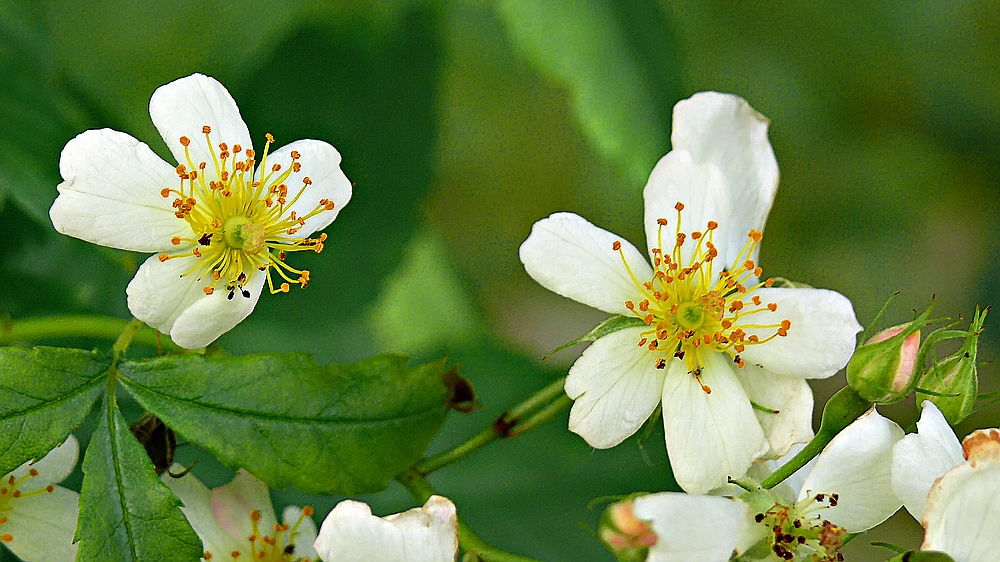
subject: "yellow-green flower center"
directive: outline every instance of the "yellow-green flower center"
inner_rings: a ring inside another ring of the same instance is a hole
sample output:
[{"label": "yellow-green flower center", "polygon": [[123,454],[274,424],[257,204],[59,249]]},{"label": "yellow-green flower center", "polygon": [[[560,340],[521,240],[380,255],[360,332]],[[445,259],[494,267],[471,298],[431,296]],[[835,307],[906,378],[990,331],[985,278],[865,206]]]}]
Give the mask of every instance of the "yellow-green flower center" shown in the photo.
[{"label": "yellow-green flower center", "polygon": [[[764,303],[759,295],[754,294],[757,289],[770,286],[774,280],[758,281],[762,272],[750,258],[762,237],[760,232],[751,229],[746,243],[731,266],[713,276],[713,264],[719,253],[713,242],[714,233],[719,224],[710,220],[704,232],[690,232],[690,238],[696,246],[686,259],[683,250],[689,235],[680,231],[682,204],[677,203],[677,224],[672,251],[668,254],[663,251],[663,230],[667,223],[667,219],[658,219],[657,245],[652,249],[654,273],[649,281],[638,280],[626,261],[619,240],[613,244],[613,250],[618,251],[629,274],[643,298],[638,302],[627,300],[624,305],[651,327],[642,333],[638,344],[657,354],[656,367],[662,369],[672,357],[685,361],[689,372],[699,378],[706,352],[720,352],[728,354],[741,369],[745,364],[740,355],[748,345],[764,344],[776,337],[785,337],[792,323],[786,319],[773,323],[753,323],[751,316],[764,312],[776,312],[777,303]],[[746,333],[746,329],[769,332],[766,336]],[[705,392],[712,391],[703,385]]]},{"label": "yellow-green flower center", "polygon": [[821,517],[821,512],[838,504],[838,494],[818,494],[800,502],[796,502],[791,508],[777,503],[766,512],[755,515],[755,521],[768,527],[772,533],[769,538],[770,548],[779,559],[786,560],[817,562],[839,562],[844,560],[841,549],[848,535],[846,530]]},{"label": "yellow-green flower center", "polygon": [[313,514],[313,508],[305,506],[293,526],[287,523],[275,524],[271,535],[263,534],[260,528],[261,512],[255,509],[251,510],[249,514],[252,532],[246,539],[248,544],[246,550],[237,550],[227,553],[204,552],[203,557],[207,562],[313,562],[310,557],[297,557],[295,553],[296,540],[299,534],[299,528],[304,520]]},{"label": "yellow-green flower center", "polygon": [[[174,237],[170,242],[176,246],[186,245],[186,251],[159,254],[160,261],[191,256],[197,261],[181,276],[196,275],[198,279],[207,281],[203,292],[211,295],[219,285],[228,290],[230,300],[237,292],[248,298],[251,294],[242,288],[256,270],[264,272],[271,292],[287,292],[291,283],[306,288],[310,272],[293,268],[285,263],[286,252],[303,250],[322,251],[325,233],[316,238],[299,238],[294,236],[311,217],[334,209],[334,202],[321,198],[308,213],[301,215],[291,209],[306,193],[312,182],[308,176],[301,177],[301,186],[290,199],[287,181],[301,172],[300,153],[291,151],[292,164],[285,170],[280,164],[267,165],[267,156],[273,138],[268,134],[260,166],[256,167],[254,149],[224,143],[215,145],[210,138],[211,129],[205,125],[203,131],[213,162],[193,162],[189,149],[190,139],[181,136],[180,142],[185,148],[187,163],[176,167],[180,183],[179,189],[165,188],[160,192],[165,199],[174,196],[175,215],[191,226],[192,237]],[[271,276],[273,269],[283,280],[276,289]]]}]

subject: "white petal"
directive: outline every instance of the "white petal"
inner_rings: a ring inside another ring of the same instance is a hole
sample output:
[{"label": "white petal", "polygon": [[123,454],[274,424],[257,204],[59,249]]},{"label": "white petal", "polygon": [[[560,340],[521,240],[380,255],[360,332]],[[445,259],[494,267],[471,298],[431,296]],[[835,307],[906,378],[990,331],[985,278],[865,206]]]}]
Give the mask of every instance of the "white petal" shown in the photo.
[{"label": "white petal", "polygon": [[[203,161],[213,166],[213,157],[202,129],[207,125],[211,127],[211,140],[216,149],[220,143],[226,142],[230,150],[239,143],[242,149],[252,148],[251,138],[234,100],[224,86],[215,79],[201,74],[193,74],[157,88],[150,100],[149,111],[154,124],[179,164],[184,164],[190,169]],[[191,140],[189,147],[191,159],[189,164],[180,140],[183,135]]]},{"label": "white petal", "polygon": [[787,453],[793,444],[807,442],[813,437],[812,423],[813,395],[808,383],[803,379],[777,375],[754,365],[747,365],[742,369],[734,370],[750,400],[758,405],[778,412],[772,413],[754,409],[755,414],[771,447],[764,455],[769,458],[777,458]]},{"label": "white petal", "polygon": [[852,532],[864,531],[882,522],[898,510],[902,503],[892,494],[891,481],[892,447],[903,436],[903,431],[896,423],[881,416],[873,407],[837,435],[821,452],[814,468],[803,483],[798,498],[800,502],[819,493],[840,495],[838,505],[822,511],[821,517]]},{"label": "white petal", "polygon": [[[725,266],[731,265],[739,251],[747,241],[749,229],[738,232],[742,222],[730,218],[740,213],[734,212],[731,190],[719,169],[713,165],[694,161],[690,152],[675,149],[660,159],[651,173],[644,191],[645,213],[645,225],[648,249],[661,248],[665,254],[670,254],[675,246],[678,214],[675,206],[679,202],[684,204],[681,220],[682,232],[705,231],[709,221],[716,221],[719,225],[712,235],[712,240],[719,252],[719,258]],[[689,264],[696,245],[689,235],[683,249],[683,264]],[[668,224],[661,229],[658,219],[666,219]],[[753,228],[761,230],[762,224]]]},{"label": "white petal", "polygon": [[186,221],[177,218],[171,206],[172,197],[164,199],[160,193],[164,187],[178,188],[179,180],[173,167],[156,156],[147,145],[126,134],[107,129],[85,131],[67,143],[62,152],[59,165],[63,182],[58,185],[59,194],[49,213],[55,229],[61,233],[104,246],[143,252],[163,251],[170,248],[170,239],[174,236],[191,236],[191,230]]},{"label": "white petal", "polygon": [[230,293],[223,288],[196,301],[182,312],[170,329],[170,337],[177,345],[190,349],[194,349],[206,346],[247,317],[253,310],[260,296],[266,277],[263,272],[254,271],[243,289],[251,295],[245,298],[238,288],[233,294],[233,298],[229,298]]},{"label": "white petal", "polygon": [[423,507],[382,519],[372,515],[370,509],[366,504],[350,500],[342,501],[331,511],[322,524],[314,546],[323,560],[342,562],[455,562],[457,555],[457,519],[454,505],[448,500],[439,496],[432,496]]},{"label": "white petal", "polygon": [[335,148],[326,142],[315,140],[299,140],[285,146],[269,155],[261,167],[269,171],[274,164],[281,164],[281,169],[277,175],[292,167],[291,151],[299,151],[300,157],[301,171],[292,173],[284,182],[289,188],[288,200],[290,203],[303,186],[303,178],[308,177],[312,183],[302,193],[296,202],[287,208],[286,212],[295,211],[298,217],[306,216],[314,210],[322,199],[328,199],[334,202],[333,210],[322,212],[310,219],[306,220],[303,228],[293,236],[299,238],[305,238],[314,232],[327,227],[337,216],[350,199],[352,194],[352,184],[340,167],[341,155]]},{"label": "white petal", "polygon": [[271,501],[267,485],[245,470],[241,469],[230,483],[211,491],[211,506],[217,522],[231,536],[238,539],[252,535],[252,526],[250,516],[252,510],[260,510],[261,516],[258,525],[264,534],[269,534],[277,522]]},{"label": "white petal", "polygon": [[[295,547],[294,551],[296,559],[308,558],[312,560],[317,560],[318,556],[313,545],[317,537],[317,530],[316,525],[312,517],[304,516],[292,541]],[[283,512],[283,519],[290,527],[294,526],[302,514],[302,509],[296,506],[287,506]]]},{"label": "white petal", "polygon": [[[927,506],[923,516],[923,524],[926,531],[921,549],[946,552],[957,562],[995,562],[1000,548],[1000,533],[997,526],[1000,519],[1000,447],[995,447],[990,451],[970,457],[970,462],[965,462],[950,470],[934,484],[927,498]],[[972,435],[984,433],[979,430]]]},{"label": "white petal", "polygon": [[[723,253],[719,244],[721,256],[729,265],[746,240],[747,233],[752,229],[762,231],[777,190],[779,175],[777,162],[767,136],[768,120],[757,112],[744,100],[734,95],[711,92],[702,92],[676,104],[674,108],[671,140],[673,151],[688,151],[696,163],[712,165],[720,171],[729,192],[727,197],[732,214],[714,219],[720,223],[720,234],[727,233],[735,242],[728,244],[727,253]],[[693,192],[678,200],[697,199],[700,187],[692,185]]]},{"label": "white petal", "polygon": [[664,492],[639,497],[634,500],[634,512],[637,518],[649,522],[658,538],[657,543],[650,548],[647,562],[726,562],[736,546],[742,521],[749,518],[746,504],[740,501],[722,497],[689,495],[681,493]]},{"label": "white petal", "polygon": [[0,534],[10,533],[14,539],[4,545],[21,559],[30,562],[73,562],[76,557],[77,546],[72,544],[77,522],[79,493],[56,486],[53,492],[20,498],[10,503],[11,510],[2,514],[7,518],[7,522],[0,526]]},{"label": "white petal", "polygon": [[649,417],[661,399],[665,370],[654,367],[658,355],[638,345],[644,326],[617,331],[601,338],[587,348],[570,369],[565,385],[566,394],[575,401],[570,414],[569,429],[583,437],[594,448],[607,448],[615,446],[638,430]]},{"label": "white petal", "polygon": [[[824,378],[832,375],[845,366],[855,349],[856,335],[862,328],[857,322],[851,302],[844,296],[834,291],[809,288],[762,288],[749,295],[759,295],[763,303],[777,303],[776,312],[765,310],[736,323],[738,328],[742,322],[778,326],[784,318],[792,322],[787,337],[777,337],[761,345],[748,345],[740,355],[746,362],[759,365],[775,374],[806,378]],[[762,339],[775,334],[776,328],[745,328],[746,334],[756,334]]]},{"label": "white petal", "polygon": [[[217,557],[228,556],[232,551],[243,548],[243,541],[238,541],[225,530],[216,519],[212,506],[212,492],[192,474],[188,473],[180,478],[174,478],[164,473],[161,479],[183,503],[182,511],[194,530],[202,541],[204,550],[212,553]],[[180,464],[174,464],[170,470],[179,472],[185,469]]]},{"label": "white petal", "polygon": [[625,300],[642,300],[642,293],[626,269],[618,252],[613,249],[613,244],[619,240],[626,260],[640,283],[649,281],[652,277],[652,269],[640,252],[627,241],[590,223],[577,215],[569,213],[557,213],[535,223],[529,236],[520,247],[520,258],[528,274],[544,287],[561,295],[613,314],[633,314],[625,306]]},{"label": "white petal", "polygon": [[196,275],[181,276],[199,264],[194,257],[170,259],[164,262],[160,262],[157,255],[152,255],[142,264],[126,289],[129,310],[134,316],[148,325],[164,333],[169,333],[175,322],[182,312],[198,300],[205,297],[203,289],[207,282],[198,280]]},{"label": "white petal", "polygon": [[79,454],[79,444],[76,438],[71,433],[64,442],[53,449],[41,459],[36,462],[27,462],[11,473],[17,480],[33,468],[38,471],[38,476],[27,480],[20,486],[21,491],[26,493],[35,490],[44,488],[48,485],[60,482],[66,478],[75,468]]},{"label": "white petal", "polygon": [[734,374],[727,360],[717,353],[704,354],[705,363],[702,367],[701,380],[712,392],[706,393],[693,375],[687,373],[685,363],[675,358],[668,362],[667,373],[663,387],[663,419],[667,451],[674,477],[682,489],[692,494],[703,494],[726,483],[729,477],[738,478],[744,475],[753,461],[765,453],[769,446],[745,392]]},{"label": "white petal", "polygon": [[923,517],[928,493],[935,481],[952,468],[965,461],[961,445],[950,426],[935,405],[929,401],[924,401],[920,419],[917,423],[917,432],[907,435],[896,444],[893,449],[892,482],[893,491],[902,502],[911,515],[919,521]]}]

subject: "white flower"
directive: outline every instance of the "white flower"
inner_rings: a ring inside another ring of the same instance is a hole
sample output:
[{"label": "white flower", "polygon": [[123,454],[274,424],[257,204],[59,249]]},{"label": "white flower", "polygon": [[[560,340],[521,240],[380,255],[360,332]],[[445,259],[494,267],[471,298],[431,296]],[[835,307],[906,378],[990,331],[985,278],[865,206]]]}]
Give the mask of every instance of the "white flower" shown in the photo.
[{"label": "white flower", "polygon": [[431,496],[423,507],[382,518],[373,515],[368,505],[360,502],[349,500],[342,501],[331,511],[322,524],[315,546],[321,558],[331,562],[453,562],[457,559],[458,546],[456,509],[451,500],[438,496]]},{"label": "white flower", "polygon": [[[613,314],[639,316],[647,325],[618,331],[596,340],[571,367],[564,389],[574,401],[569,427],[597,448],[612,447],[637,431],[661,401],[667,450],[677,483],[688,492],[703,493],[726,483],[727,477],[741,477],[757,457],[779,457],[794,443],[810,439],[813,398],[805,379],[829,377],[846,364],[854,349],[858,325],[850,302],[837,292],[808,288],[772,288],[770,280],[762,282],[756,261],[762,229],[777,188],[779,170],[767,138],[767,121],[743,100],[733,95],[705,92],[680,102],[674,107],[672,149],[654,168],[644,191],[646,236],[652,267],[633,245],[571,213],[558,213],[537,222],[519,252],[528,273],[543,286],[562,295]],[[754,410],[751,401],[772,411]],[[681,230],[681,215],[691,231]]]},{"label": "white flower", "polygon": [[[163,480],[184,504],[182,511],[203,543],[204,560],[240,562],[261,561],[270,562],[317,561],[317,554],[312,545],[317,533],[312,517],[312,508],[287,507],[284,511],[284,523],[278,524],[266,484],[241,469],[229,484],[210,490],[190,473],[180,478],[174,478],[164,473]],[[175,464],[175,469],[184,469]]]},{"label": "white flower", "polygon": [[844,539],[848,533],[864,531],[882,522],[899,509],[901,503],[890,490],[890,472],[893,445],[904,435],[898,425],[878,414],[873,408],[842,431],[822,450],[797,491],[793,483],[783,489],[792,496],[760,490],[743,495],[742,501],[714,496],[693,496],[677,493],[654,494],[635,499],[634,514],[641,520],[648,521],[657,535],[655,545],[649,549],[650,561],[726,561],[733,550],[751,560],[835,560]]},{"label": "white flower", "polygon": [[315,140],[299,140],[270,153],[273,138],[268,133],[263,152],[256,152],[235,102],[226,89],[214,78],[195,74],[157,88],[150,101],[150,116],[179,165],[165,163],[145,144],[124,133],[106,129],[86,131],[67,143],[61,154],[59,194],[49,213],[57,231],[104,246],[156,254],[145,261],[127,288],[129,309],[135,317],[170,336],[176,344],[191,349],[205,346],[243,320],[253,309],[266,281],[272,293],[288,291],[290,284],[308,285],[310,272],[293,268],[285,262],[285,253],[302,250],[322,251],[324,236],[306,238],[329,225],[351,197],[352,185],[340,169],[341,155],[329,144]]},{"label": "white flower", "polygon": [[72,472],[78,459],[79,445],[74,436],[70,435],[65,442],[36,462],[28,462],[4,477],[0,485],[0,538],[5,546],[25,562],[73,562],[76,558],[77,547],[73,542],[77,522],[79,493],[52,484],[60,482]]},{"label": "white flower", "polygon": [[917,433],[908,435],[897,444],[893,452],[893,488],[911,514],[923,523],[925,534],[921,549],[947,553],[957,562],[994,562],[1000,550],[1000,429],[976,430],[959,443],[943,415],[930,401],[924,401]]}]

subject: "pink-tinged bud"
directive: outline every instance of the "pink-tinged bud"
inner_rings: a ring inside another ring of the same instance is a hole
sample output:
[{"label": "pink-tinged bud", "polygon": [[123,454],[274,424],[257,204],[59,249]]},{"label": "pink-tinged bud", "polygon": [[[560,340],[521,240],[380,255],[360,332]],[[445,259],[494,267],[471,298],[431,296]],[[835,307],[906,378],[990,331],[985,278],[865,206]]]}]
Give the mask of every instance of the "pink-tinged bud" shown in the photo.
[{"label": "pink-tinged bud", "polygon": [[923,325],[925,320],[923,316],[912,322],[889,328],[875,335],[857,349],[847,365],[848,384],[864,399],[873,403],[891,403],[902,399],[912,390],[922,370],[918,362],[921,335],[919,329]]},{"label": "pink-tinged bud", "polygon": [[599,536],[620,562],[640,562],[646,560],[649,548],[657,543],[658,537],[647,522],[641,520],[636,517],[633,510],[633,499],[611,504],[601,518],[599,529]]},{"label": "pink-tinged bud", "polygon": [[[935,363],[920,380],[917,390],[918,394],[926,394],[926,398],[936,405],[950,424],[955,425],[962,421],[974,411],[978,393],[977,349],[979,337],[985,317],[989,309],[977,310],[962,347],[955,353]],[[924,396],[918,396],[918,400],[923,400]],[[923,389],[929,393],[920,393]]]}]

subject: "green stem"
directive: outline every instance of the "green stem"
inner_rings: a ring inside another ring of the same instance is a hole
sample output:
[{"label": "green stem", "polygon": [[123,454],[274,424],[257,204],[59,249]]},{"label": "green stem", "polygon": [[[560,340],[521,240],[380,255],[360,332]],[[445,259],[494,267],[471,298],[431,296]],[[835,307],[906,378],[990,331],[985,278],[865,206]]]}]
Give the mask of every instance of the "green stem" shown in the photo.
[{"label": "green stem", "polygon": [[[108,340],[116,340],[131,323],[129,320],[97,315],[63,315],[57,316],[34,318],[0,323],[0,345],[10,345],[17,342],[34,342],[56,338],[71,337],[81,337]],[[157,346],[157,333],[152,329],[141,325],[130,340],[144,345]],[[163,348],[170,351],[178,351],[183,349],[172,343],[167,335],[161,335],[159,339]]]},{"label": "green stem", "polygon": [[[484,541],[464,523],[458,520],[458,533],[459,545],[467,554],[471,554],[474,560],[478,560],[482,562],[540,562],[535,559],[524,557],[503,551],[489,545]],[[406,487],[418,502],[425,503],[430,496],[438,494],[426,477],[415,469],[410,469],[395,478]]]},{"label": "green stem", "polygon": [[847,386],[833,395],[824,407],[821,425],[815,436],[801,451],[762,482],[761,486],[766,489],[771,489],[786,479],[819,454],[828,443],[842,430],[871,408],[872,404],[859,396],[851,387]]},{"label": "green stem", "polygon": [[[524,401],[500,415],[494,422],[465,442],[422,461],[413,467],[420,473],[426,475],[458,460],[494,441],[523,433],[547,421],[572,402],[563,392],[564,376],[539,391]],[[533,416],[527,415],[536,412]]]}]

